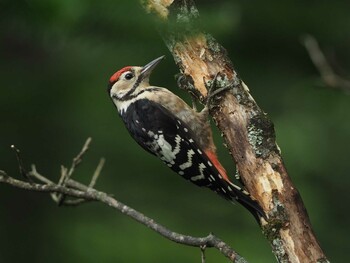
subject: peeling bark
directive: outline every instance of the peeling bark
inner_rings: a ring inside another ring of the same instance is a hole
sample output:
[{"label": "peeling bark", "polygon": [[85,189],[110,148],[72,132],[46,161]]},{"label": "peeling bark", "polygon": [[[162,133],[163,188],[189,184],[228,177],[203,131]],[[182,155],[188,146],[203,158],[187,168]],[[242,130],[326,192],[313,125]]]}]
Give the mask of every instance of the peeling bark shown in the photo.
[{"label": "peeling bark", "polygon": [[250,94],[249,89],[238,76],[224,48],[210,35],[200,31],[197,25],[199,16],[193,0],[144,0],[143,3],[147,11],[152,13],[157,18],[160,31],[182,74],[181,83],[201,101],[205,101],[207,90],[214,76],[219,73],[217,80],[217,88],[230,87],[230,91],[219,94],[211,103],[210,112],[216,124],[223,134],[227,146],[237,166],[237,170],[245,186],[251,194],[261,205],[268,216],[267,220],[261,219],[260,224],[264,234],[270,243],[274,253],[279,262],[328,262],[314,235],[307,212],[299,193],[293,184],[285,168],[275,137],[275,133],[273,124],[266,113],[262,111]]}]

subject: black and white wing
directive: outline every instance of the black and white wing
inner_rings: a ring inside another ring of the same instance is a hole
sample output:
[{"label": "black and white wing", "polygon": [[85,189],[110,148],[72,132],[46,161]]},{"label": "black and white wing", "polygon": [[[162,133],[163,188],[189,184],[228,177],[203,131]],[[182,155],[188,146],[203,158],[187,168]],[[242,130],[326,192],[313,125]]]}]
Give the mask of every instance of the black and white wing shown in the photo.
[{"label": "black and white wing", "polygon": [[140,99],[130,104],[126,111],[120,114],[129,132],[139,145],[149,152],[158,157],[169,167],[181,176],[199,186],[204,186],[209,188],[228,200],[236,200],[242,204],[256,215],[256,213],[263,215],[262,209],[255,201],[251,199],[248,193],[237,186],[225,180],[214,165],[210,160],[204,151],[204,149],[200,149],[197,143],[194,134],[185,123],[159,104],[146,99]]}]

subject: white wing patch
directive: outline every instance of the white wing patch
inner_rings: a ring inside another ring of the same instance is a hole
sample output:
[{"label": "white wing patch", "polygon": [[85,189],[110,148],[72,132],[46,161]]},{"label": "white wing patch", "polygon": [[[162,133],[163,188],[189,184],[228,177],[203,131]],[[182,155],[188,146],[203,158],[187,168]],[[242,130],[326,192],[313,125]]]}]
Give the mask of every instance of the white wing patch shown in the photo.
[{"label": "white wing patch", "polygon": [[176,155],[180,152],[180,144],[183,139],[182,139],[180,135],[176,135],[175,139],[176,145],[173,151],[173,154]]},{"label": "white wing patch", "polygon": [[[176,145],[174,149],[172,148],[171,144],[166,141],[163,134],[154,134],[153,132],[153,136],[156,141],[155,146],[155,148],[160,148],[159,152],[161,156],[161,160],[167,162],[169,167],[173,167],[171,166],[175,164],[176,155],[180,152],[180,145],[182,140],[183,140],[179,134],[175,138]],[[148,134],[151,136],[150,131]]]},{"label": "white wing patch", "polygon": [[199,166],[200,175],[195,176],[191,177],[191,181],[196,181],[198,180],[205,179],[205,176],[203,172],[206,167],[203,163],[200,163]]},{"label": "white wing patch", "polygon": [[179,166],[180,169],[183,170],[192,166],[192,158],[195,153],[191,148],[187,153],[188,161],[184,163]]},{"label": "white wing patch", "polygon": [[161,159],[164,161],[168,162],[170,164],[174,163],[175,157],[176,159],[174,152],[172,151],[172,147],[165,139],[163,134],[160,134],[157,139],[156,141],[156,145],[159,146],[160,150],[160,153],[162,157]]}]

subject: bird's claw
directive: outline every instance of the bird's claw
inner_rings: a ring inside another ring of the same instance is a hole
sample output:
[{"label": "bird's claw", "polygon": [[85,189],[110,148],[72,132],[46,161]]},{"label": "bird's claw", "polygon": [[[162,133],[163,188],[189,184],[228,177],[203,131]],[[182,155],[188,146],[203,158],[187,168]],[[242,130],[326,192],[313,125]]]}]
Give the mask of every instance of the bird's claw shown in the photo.
[{"label": "bird's claw", "polygon": [[208,92],[206,100],[206,106],[208,109],[210,105],[212,100],[219,94],[225,91],[227,91],[231,89],[231,88],[232,87],[228,86],[217,88],[217,80],[220,73],[221,72],[217,72],[214,77],[210,86],[208,89]]}]

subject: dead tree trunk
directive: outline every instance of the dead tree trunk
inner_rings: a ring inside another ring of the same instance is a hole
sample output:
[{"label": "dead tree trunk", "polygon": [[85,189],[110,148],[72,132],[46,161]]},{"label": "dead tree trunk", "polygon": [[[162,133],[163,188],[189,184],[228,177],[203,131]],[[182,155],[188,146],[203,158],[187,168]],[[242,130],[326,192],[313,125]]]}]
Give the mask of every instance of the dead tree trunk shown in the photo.
[{"label": "dead tree trunk", "polygon": [[205,100],[207,93],[207,88],[215,75],[219,73],[217,84],[218,88],[230,87],[230,91],[224,93],[215,100],[210,110],[212,116],[218,127],[222,132],[228,148],[235,162],[240,176],[244,184],[251,194],[260,204],[268,216],[267,220],[261,219],[260,223],[263,233],[271,245],[274,253],[279,262],[329,262],[320,247],[312,229],[308,215],[299,193],[293,184],[286,170],[278,147],[275,140],[275,133],[273,124],[266,113],[262,111],[250,94],[248,88],[238,76],[224,48],[210,35],[203,32],[197,27],[199,15],[193,0],[143,0],[143,4],[146,10],[155,16],[165,42],[173,56],[182,74],[180,81],[185,87],[201,101]]}]

